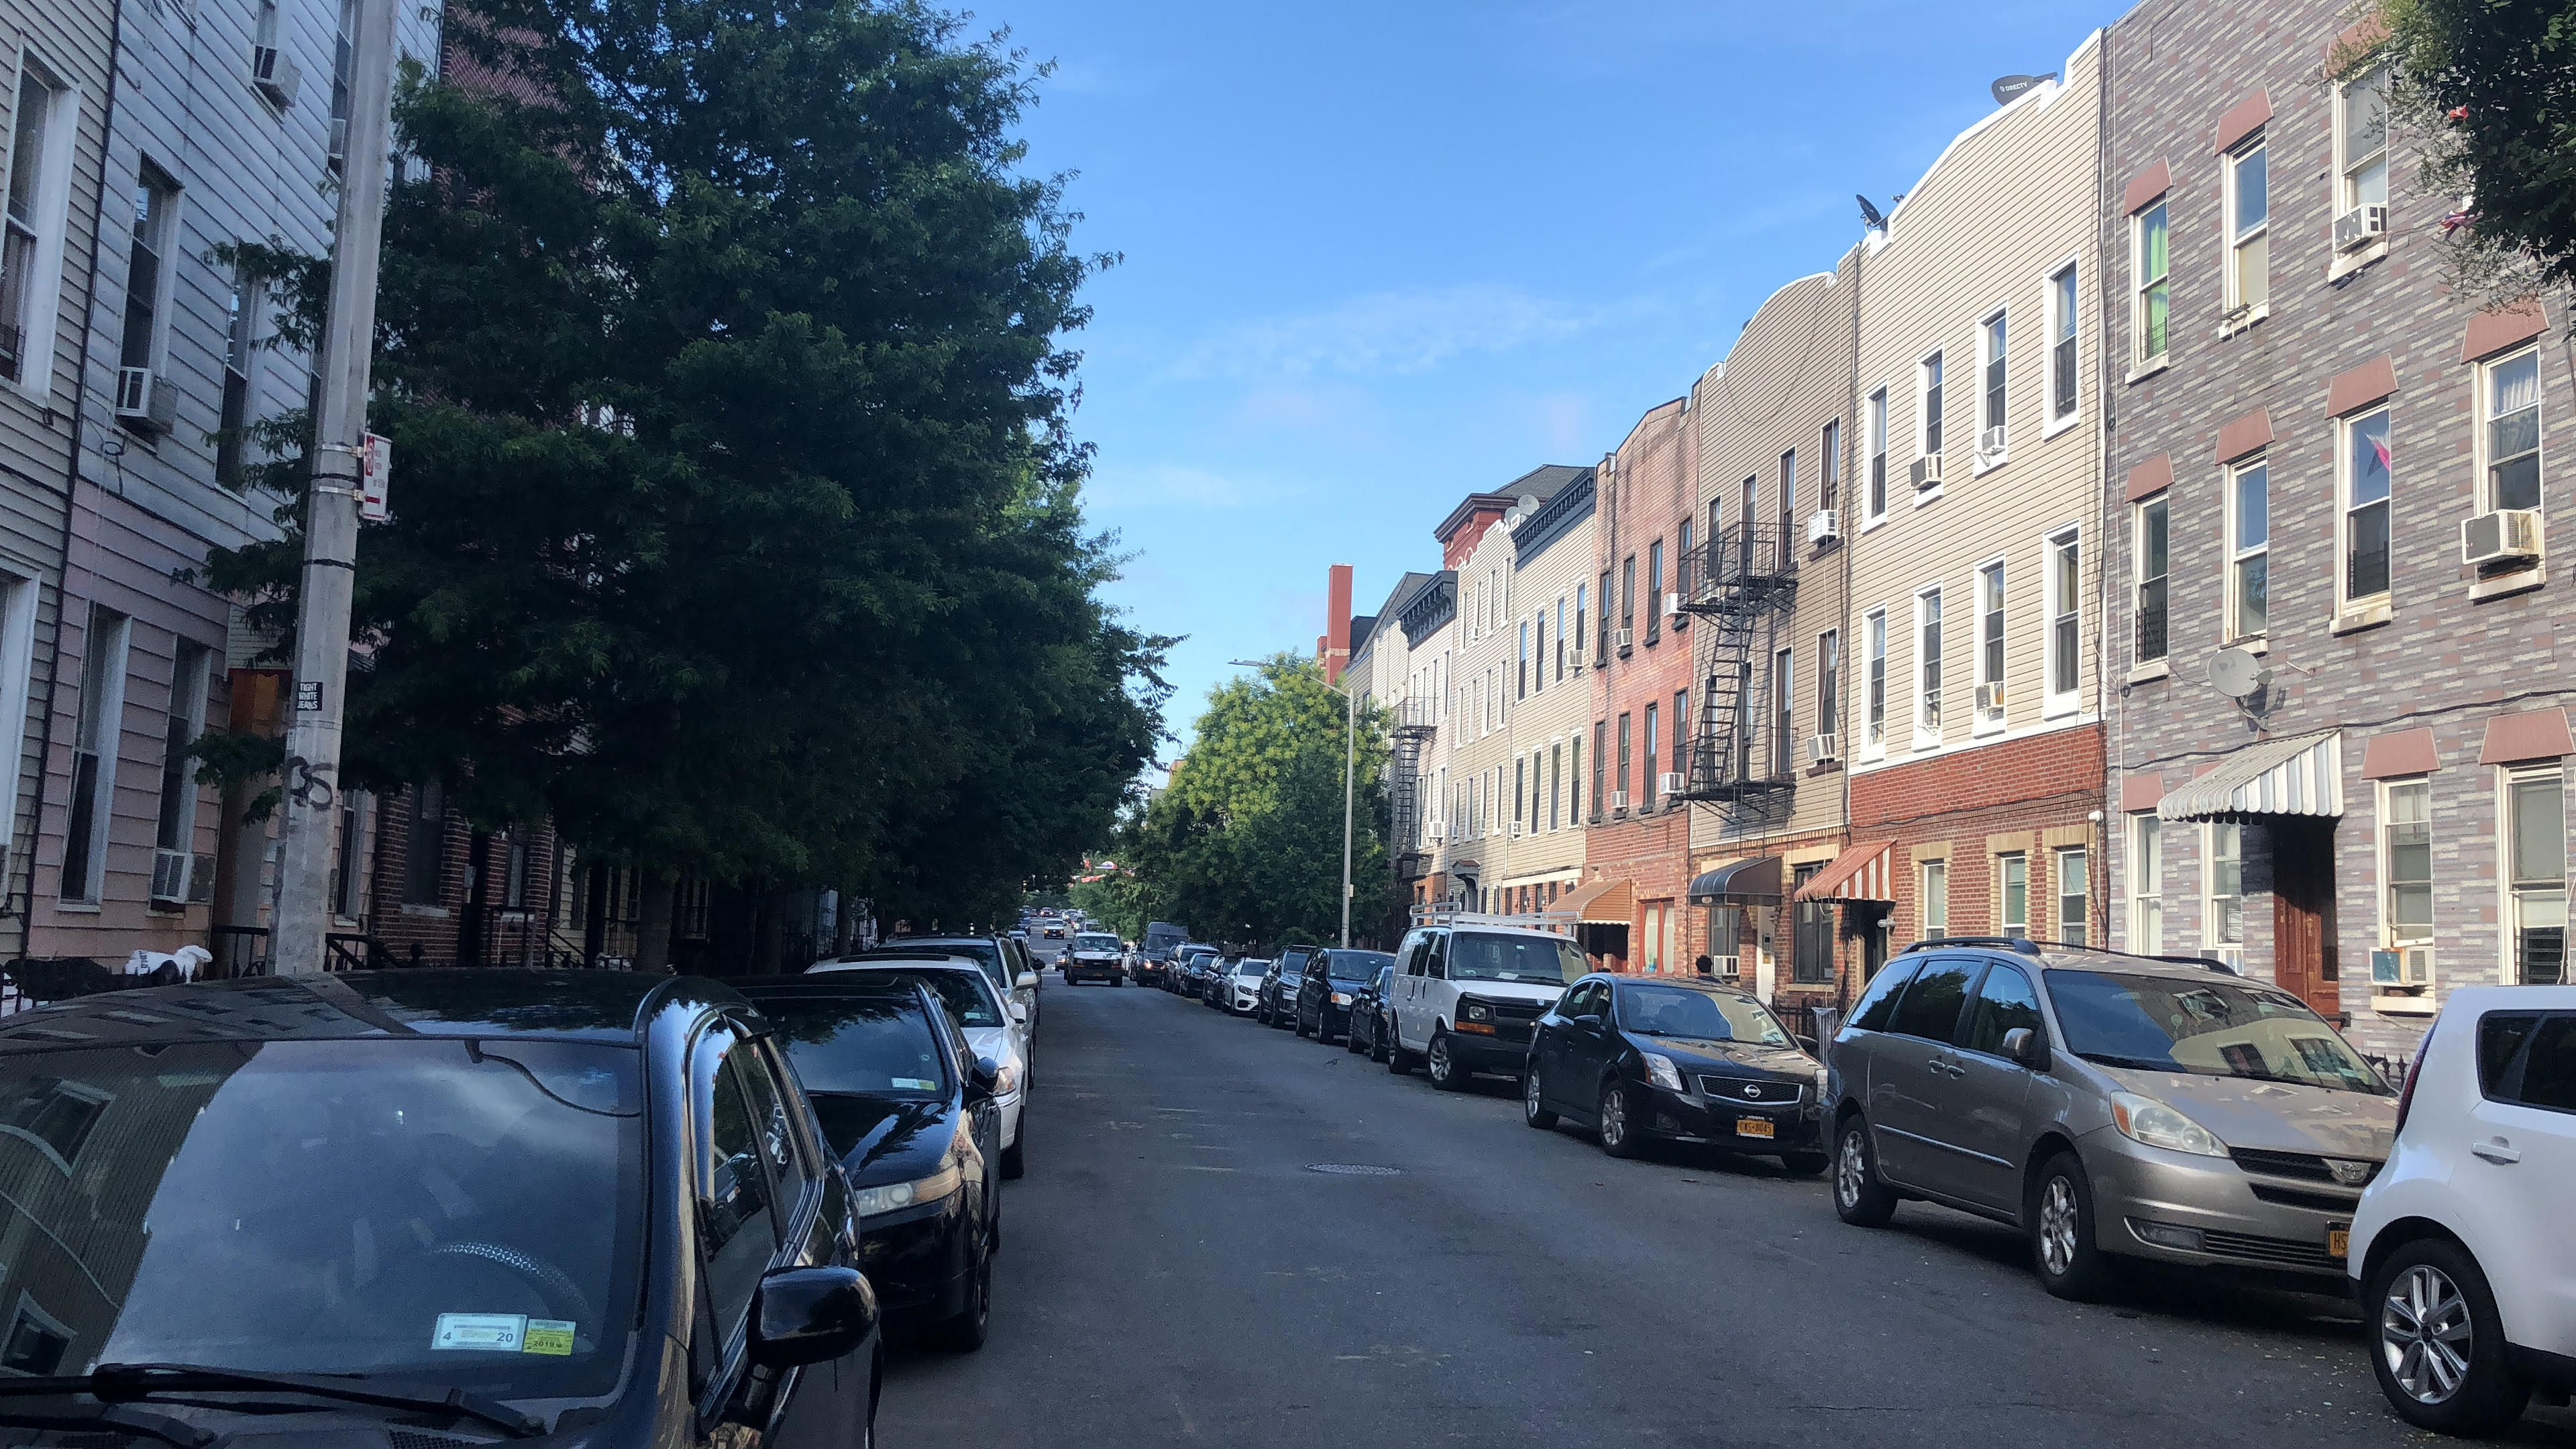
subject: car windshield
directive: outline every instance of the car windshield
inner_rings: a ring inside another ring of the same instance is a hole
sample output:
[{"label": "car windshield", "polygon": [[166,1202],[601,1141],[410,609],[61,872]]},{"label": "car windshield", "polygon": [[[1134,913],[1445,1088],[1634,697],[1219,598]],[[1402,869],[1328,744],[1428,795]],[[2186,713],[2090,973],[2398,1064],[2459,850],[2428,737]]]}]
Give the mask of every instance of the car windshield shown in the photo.
[{"label": "car windshield", "polygon": [[2384,1096],[2390,1088],[2330,1026],[2294,996],[2259,984],[2215,976],[2182,978],[2052,968],[2045,976],[2069,1052],[2109,1066],[2264,1080]]},{"label": "car windshield", "polygon": [[992,941],[981,938],[952,939],[943,938],[935,940],[901,940],[896,945],[920,945],[935,946],[941,953],[969,958],[978,961],[988,973],[998,974],[1004,970],[999,947]]},{"label": "car windshield", "polygon": [[1265,960],[1249,960],[1239,964],[1235,972],[1237,976],[1258,977],[1265,974],[1270,963]]},{"label": "car windshield", "polygon": [[803,1086],[810,1092],[909,1097],[946,1097],[948,1085],[939,1039],[920,1002],[908,993],[838,997],[763,993],[756,998],[762,1012],[777,1026],[782,1044]]},{"label": "car windshield", "polygon": [[934,990],[961,1026],[971,1028],[1002,1027],[1005,1023],[1001,1006],[990,985],[979,973],[959,968],[914,970],[871,968],[872,973],[879,971],[898,978],[918,981]]},{"label": "car windshield", "polygon": [[1078,933],[1074,939],[1073,948],[1077,950],[1116,952],[1122,950],[1122,942],[1118,936],[1098,933]]},{"label": "car windshield", "polygon": [[87,1373],[103,1362],[184,1362],[250,1371],[346,1374],[462,1387],[505,1398],[595,1396],[615,1387],[638,1309],[645,1168],[640,1056],[629,1047],[501,1039],[201,1042],[0,1057],[0,1275],[15,1306],[0,1364],[31,1375]]},{"label": "car windshield", "polygon": [[1569,984],[1587,973],[1590,966],[1571,942],[1544,936],[1509,936],[1457,932],[1449,943],[1447,975],[1450,980],[1486,980],[1557,985]]},{"label": "car windshield", "polygon": [[1364,983],[1372,979],[1381,968],[1391,965],[1393,957],[1388,953],[1373,952],[1335,951],[1326,954],[1326,968],[1328,976],[1335,980]]},{"label": "car windshield", "polygon": [[1628,986],[1618,992],[1617,1018],[1622,1029],[1652,1036],[1743,1042],[1775,1047],[1792,1046],[1792,1038],[1760,1003],[1741,998],[1680,987],[1660,986]]}]

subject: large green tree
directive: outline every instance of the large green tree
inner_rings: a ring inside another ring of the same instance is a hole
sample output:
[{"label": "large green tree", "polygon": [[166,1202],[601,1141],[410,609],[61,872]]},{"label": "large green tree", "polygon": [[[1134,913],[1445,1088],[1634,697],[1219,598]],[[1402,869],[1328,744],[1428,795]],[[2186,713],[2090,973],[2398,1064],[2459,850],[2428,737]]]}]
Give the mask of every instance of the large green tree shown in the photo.
[{"label": "large green tree", "polygon": [[[1258,674],[1213,688],[1191,746],[1170,787],[1129,820],[1118,842],[1120,864],[1135,869],[1146,914],[1183,923],[1201,937],[1271,945],[1338,940],[1344,816],[1346,702],[1312,661],[1285,654],[1267,662]],[[1383,918],[1393,902],[1385,776],[1387,723],[1382,711],[1362,710],[1356,720],[1351,914],[1356,939]]]},{"label": "large green tree", "polygon": [[[550,818],[595,856],[751,886],[837,885],[914,920],[1001,915],[1032,873],[1060,872],[1101,833],[1156,738],[1161,641],[1129,630],[1097,597],[1116,560],[1079,512],[1089,452],[1070,437],[1079,284],[1099,260],[1074,254],[1057,181],[1023,177],[1013,128],[1038,76],[996,42],[964,42],[955,19],[917,4],[806,0],[748,7],[705,0],[481,0],[450,31],[476,63],[404,85],[396,114],[407,164],[387,211],[372,427],[394,441],[393,520],[362,535],[355,625],[370,665],[352,684],[348,778],[375,787],[435,777],[478,823]],[[302,460],[290,446],[262,480],[285,497],[286,539],[213,557],[212,574],[282,632],[293,620]],[[285,294],[290,335],[310,336],[325,279],[318,264],[250,248]]]},{"label": "large green tree", "polygon": [[2353,79],[2385,65],[2391,74],[2390,99],[2395,119],[2423,141],[2423,184],[2430,195],[2455,198],[2466,216],[2454,215],[2448,230],[2459,279],[2470,290],[2494,297],[2528,294],[2539,286],[2576,284],[2576,0],[2372,0],[2355,41],[2340,46],[2329,62],[2338,79]]}]

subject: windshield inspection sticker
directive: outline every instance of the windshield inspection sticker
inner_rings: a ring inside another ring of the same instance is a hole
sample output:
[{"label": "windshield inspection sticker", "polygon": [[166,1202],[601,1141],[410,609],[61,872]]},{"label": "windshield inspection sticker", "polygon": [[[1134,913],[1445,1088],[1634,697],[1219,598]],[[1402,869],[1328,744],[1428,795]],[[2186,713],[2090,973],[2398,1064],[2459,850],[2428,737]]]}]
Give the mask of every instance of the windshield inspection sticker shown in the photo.
[{"label": "windshield inspection sticker", "polygon": [[936,1081],[917,1078],[898,1077],[890,1079],[891,1085],[897,1088],[925,1091],[936,1091],[939,1085]]},{"label": "windshield inspection sticker", "polygon": [[432,1350],[470,1350],[513,1353],[521,1351],[530,1323],[525,1315],[507,1314],[443,1313],[437,1317],[432,1346]]},{"label": "windshield inspection sticker", "polygon": [[526,1325],[522,1352],[559,1356],[568,1356],[574,1352],[576,1323],[572,1321],[528,1319]]}]

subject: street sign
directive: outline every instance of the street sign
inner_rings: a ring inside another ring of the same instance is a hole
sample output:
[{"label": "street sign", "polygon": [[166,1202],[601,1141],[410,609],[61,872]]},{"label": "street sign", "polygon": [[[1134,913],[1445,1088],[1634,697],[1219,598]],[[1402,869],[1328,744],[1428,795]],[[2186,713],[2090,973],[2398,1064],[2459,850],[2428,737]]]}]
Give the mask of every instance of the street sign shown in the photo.
[{"label": "street sign", "polygon": [[296,687],[296,708],[300,711],[317,712],[322,709],[322,685],[319,680],[307,681],[298,681]]},{"label": "street sign", "polygon": [[365,435],[361,450],[360,517],[364,522],[384,522],[389,518],[387,495],[391,456],[390,439],[370,433]]}]

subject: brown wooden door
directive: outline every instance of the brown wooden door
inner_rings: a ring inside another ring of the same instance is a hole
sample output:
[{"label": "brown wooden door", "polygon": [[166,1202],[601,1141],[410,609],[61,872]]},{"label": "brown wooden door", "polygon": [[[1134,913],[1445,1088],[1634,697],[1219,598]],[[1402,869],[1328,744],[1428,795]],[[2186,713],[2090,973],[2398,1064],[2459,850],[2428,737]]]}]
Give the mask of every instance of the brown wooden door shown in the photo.
[{"label": "brown wooden door", "polygon": [[2332,818],[2276,817],[2269,822],[2274,888],[2275,977],[2278,985],[2300,996],[2322,1015],[2337,1021],[2342,1010],[2336,945],[2333,829]]}]

